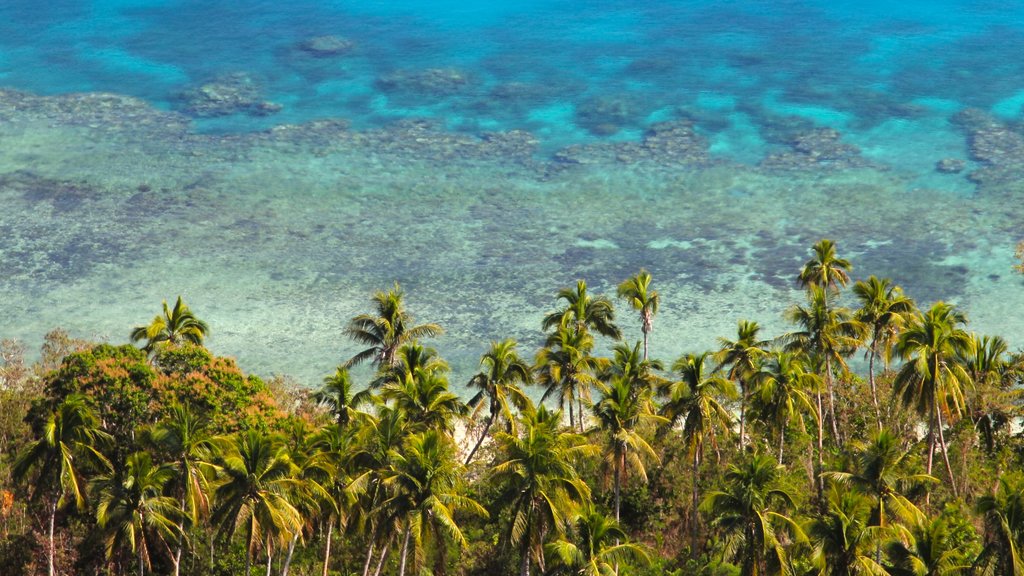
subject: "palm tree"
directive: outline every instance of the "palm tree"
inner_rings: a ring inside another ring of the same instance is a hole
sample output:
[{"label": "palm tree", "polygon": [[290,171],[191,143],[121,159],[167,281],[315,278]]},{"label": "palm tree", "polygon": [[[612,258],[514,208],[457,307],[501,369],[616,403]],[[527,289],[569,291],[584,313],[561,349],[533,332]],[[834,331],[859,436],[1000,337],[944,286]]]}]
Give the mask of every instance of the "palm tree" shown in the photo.
[{"label": "palm tree", "polygon": [[481,357],[480,364],[483,369],[469,381],[469,388],[480,390],[466,403],[472,408],[474,417],[483,406],[486,398],[488,407],[488,416],[483,431],[467,457],[465,465],[468,466],[494,423],[499,419],[511,428],[516,420],[512,409],[524,410],[529,401],[519,385],[532,384],[532,369],[516,352],[516,342],[510,338],[499,342],[493,341],[488,351]]},{"label": "palm tree", "polygon": [[347,368],[340,366],[336,370],[335,374],[324,378],[323,386],[313,394],[314,400],[327,407],[336,418],[338,425],[344,429],[350,422],[359,412],[359,407],[370,401],[370,393],[367,389],[359,393],[354,393],[352,381]]},{"label": "palm tree", "polygon": [[[818,285],[810,285],[808,289],[808,306],[795,305],[786,311],[786,319],[802,329],[788,334],[784,337],[787,351],[802,351],[812,358],[817,358],[823,366],[823,374],[828,400],[828,413],[833,435],[837,445],[842,446],[842,438],[840,434],[835,409],[835,397],[833,379],[833,368],[837,367],[846,372],[848,369],[845,358],[852,355],[861,341],[865,326],[854,319],[852,313],[848,309],[835,307],[836,293]],[[819,414],[822,407],[819,394]]]},{"label": "palm tree", "polygon": [[814,256],[805,263],[799,274],[799,284],[804,287],[814,287],[831,288],[837,291],[839,286],[846,286],[849,281],[849,273],[852,269],[851,263],[845,259],[838,258],[834,242],[829,239],[822,239],[812,247]]},{"label": "palm tree", "polygon": [[692,461],[691,527],[691,556],[695,558],[697,553],[698,505],[698,484],[699,468],[703,458],[705,443],[709,437],[714,442],[716,428],[723,432],[731,429],[732,417],[721,401],[736,397],[735,387],[731,381],[707,371],[707,361],[712,352],[705,352],[701,354],[688,354],[681,357],[674,363],[673,370],[681,376],[681,380],[673,382],[663,391],[668,398],[661,410],[661,414],[667,418],[667,429],[674,428],[678,421],[683,420],[683,431]]},{"label": "palm tree", "polygon": [[252,553],[262,548],[266,551],[269,565],[275,543],[285,545],[302,526],[301,514],[291,500],[298,484],[295,478],[297,470],[288,455],[286,448],[277,438],[265,436],[252,429],[222,440],[217,460],[223,477],[215,491],[216,507],[213,512],[212,523],[224,538],[232,538],[240,528],[245,530],[246,576],[251,576]]},{"label": "palm tree", "polygon": [[187,531],[209,513],[211,488],[208,479],[212,472],[213,442],[205,419],[198,417],[185,406],[177,404],[171,406],[165,419],[155,425],[146,435],[146,443],[152,445],[157,453],[165,456],[170,463],[174,474],[168,483],[177,499],[181,513],[176,531],[178,540],[172,560],[174,565],[174,576],[178,576]]},{"label": "palm tree", "polygon": [[813,518],[807,528],[807,534],[814,548],[813,559],[822,576],[882,576],[888,574],[877,558],[872,558],[888,531],[869,522],[872,507],[870,500],[856,491],[840,490],[834,485],[828,494],[828,508],[824,513]]},{"label": "palm tree", "polygon": [[959,414],[963,406],[964,388],[970,384],[970,376],[962,365],[956,362],[957,356],[969,343],[970,337],[962,327],[966,322],[966,317],[953,306],[942,302],[937,302],[925,313],[914,316],[897,344],[897,352],[901,358],[908,360],[897,374],[894,383],[894,393],[907,406],[913,406],[920,416],[929,419],[929,450],[926,471],[931,474],[937,435],[954,497],[958,493],[949,459],[943,428],[943,412],[953,417]]},{"label": "palm tree", "polygon": [[403,300],[404,293],[396,282],[392,290],[375,292],[373,300],[376,309],[374,314],[362,314],[352,318],[344,332],[355,341],[370,347],[358,353],[345,363],[344,367],[348,368],[370,359],[379,368],[392,366],[395,362],[395,354],[403,345],[421,338],[434,337],[443,333],[442,327],[434,323],[414,325],[413,317],[406,311]]},{"label": "palm tree", "polygon": [[816,423],[821,419],[810,398],[810,393],[819,391],[821,380],[815,373],[808,371],[805,357],[801,354],[776,350],[770,358],[752,378],[756,387],[753,393],[754,405],[764,421],[777,430],[778,436],[778,462],[782,465],[785,442],[786,428],[795,420],[802,423],[801,414],[811,414]]},{"label": "palm tree", "polygon": [[865,281],[857,281],[852,290],[861,302],[861,306],[855,314],[855,318],[866,326],[872,336],[868,351],[869,362],[868,377],[878,429],[882,428],[881,414],[877,394],[874,365],[876,357],[881,357],[887,369],[893,347],[901,329],[915,309],[913,300],[905,296],[899,286],[893,286],[890,279],[880,279],[872,275]]},{"label": "palm tree", "polygon": [[731,465],[725,475],[725,489],[709,493],[701,507],[712,517],[712,525],[721,529],[726,535],[726,554],[736,560],[740,565],[742,576],[758,576],[780,573],[786,564],[786,552],[777,536],[778,530],[788,530],[797,540],[807,539],[798,525],[785,514],[785,510],[794,506],[793,496],[781,485],[782,467],[767,455],[754,455],[742,463]]},{"label": "palm tree", "polygon": [[593,413],[597,422],[591,433],[601,433],[607,436],[607,448],[605,452],[604,468],[613,479],[615,520],[620,522],[620,499],[623,476],[628,476],[631,472],[636,473],[645,483],[647,479],[644,457],[655,462],[661,462],[655,452],[641,434],[644,426],[664,420],[654,413],[650,389],[634,392],[628,380],[619,378],[603,389],[601,398],[593,407]]},{"label": "palm tree", "polygon": [[632,346],[625,342],[618,342],[612,347],[613,357],[606,363],[600,360],[601,368],[597,377],[604,382],[610,382],[617,378],[625,379],[630,382],[631,387],[636,393],[644,389],[655,390],[659,387],[667,385],[668,381],[655,373],[655,370],[664,370],[662,362],[656,359],[644,359],[640,348],[642,343],[637,342]]},{"label": "palm tree", "polygon": [[575,538],[562,537],[546,546],[548,553],[556,559],[557,566],[569,574],[581,576],[612,576],[618,574],[618,563],[636,561],[648,565],[650,560],[645,550],[637,544],[626,542],[627,536],[618,523],[596,511],[591,509],[576,516],[574,524],[575,530]]},{"label": "palm tree", "polygon": [[982,496],[976,503],[976,510],[984,516],[985,528],[985,545],[975,565],[988,569],[983,573],[1004,576],[1024,576],[1024,499],[1024,480],[1019,475],[1011,478],[1004,477],[999,479],[998,488],[994,494]]},{"label": "palm tree", "polygon": [[887,548],[887,552],[894,566],[887,572],[893,576],[948,576],[970,574],[972,566],[966,560],[962,551],[952,537],[945,518],[939,517],[928,520],[923,520],[910,526],[907,542],[898,540],[891,542]]},{"label": "palm tree", "polygon": [[137,452],[128,456],[123,469],[98,476],[94,481],[98,491],[96,514],[97,524],[101,531],[108,560],[118,550],[128,550],[136,554],[139,576],[144,576],[146,567],[151,565],[152,549],[158,545],[170,554],[169,539],[179,539],[182,512],[174,498],[163,495],[164,488],[176,475],[172,464],[154,465],[148,452]]},{"label": "palm tree", "polygon": [[546,401],[549,397],[557,395],[559,409],[568,404],[570,425],[575,427],[577,423],[574,413],[574,403],[578,408],[578,428],[583,431],[583,399],[589,400],[591,387],[599,382],[595,375],[605,363],[591,355],[593,344],[593,337],[587,331],[577,331],[563,325],[548,337],[544,347],[538,351],[535,362],[536,382],[545,388],[540,402]]},{"label": "palm tree", "polygon": [[457,395],[449,391],[447,378],[443,375],[448,365],[428,363],[422,366],[412,367],[415,363],[407,360],[414,358],[421,358],[431,355],[432,351],[425,355],[418,343],[404,345],[399,354],[403,361],[396,368],[396,376],[384,385],[380,395],[383,400],[393,403],[394,407],[405,414],[410,424],[421,429],[435,429],[451,433],[454,429],[454,420],[467,414],[468,408]]},{"label": "palm tree", "polygon": [[740,424],[739,447],[743,451],[745,436],[746,402],[749,391],[748,380],[756,370],[760,360],[767,354],[766,348],[770,342],[766,340],[758,340],[758,335],[761,327],[755,321],[739,320],[737,340],[733,341],[724,338],[719,338],[720,349],[715,356],[715,360],[723,367],[729,366],[727,377],[739,384],[741,405],[740,410]]},{"label": "palm tree", "polygon": [[149,325],[138,326],[133,329],[130,336],[132,343],[146,340],[143,350],[153,352],[160,343],[166,343],[170,345],[178,345],[185,342],[200,346],[209,332],[208,324],[196,317],[179,295],[173,309],[169,308],[166,300],[162,302],[163,315],[157,315]]},{"label": "palm tree", "polygon": [[54,532],[57,511],[70,501],[79,510],[84,510],[86,503],[86,481],[85,474],[91,464],[109,469],[110,464],[98,448],[111,438],[100,429],[100,420],[82,395],[74,394],[67,397],[46,419],[39,438],[28,444],[15,461],[12,473],[15,480],[26,481],[32,469],[37,471],[31,481],[33,501],[45,496],[49,498],[48,540],[47,559],[49,576],[54,576],[55,570],[54,560],[55,546]]},{"label": "palm tree", "polygon": [[414,572],[420,573],[428,544],[438,552],[435,574],[443,573],[446,562],[444,557],[445,539],[466,546],[466,540],[454,517],[455,512],[463,511],[482,517],[488,516],[486,510],[476,501],[465,495],[464,468],[456,459],[456,450],[450,437],[434,429],[410,437],[401,450],[391,453],[392,469],[382,481],[391,495],[383,505],[401,515],[405,530],[400,562],[399,576],[404,576],[410,540],[414,547]]},{"label": "palm tree", "polygon": [[493,480],[499,491],[497,498],[498,506],[510,510],[509,524],[503,540],[520,551],[520,576],[529,576],[531,563],[536,563],[541,571],[545,571],[544,543],[552,533],[563,534],[578,507],[590,499],[590,489],[577,472],[575,464],[578,459],[595,453],[594,445],[587,444],[582,436],[560,430],[561,411],[550,412],[542,405],[535,409],[529,408],[522,413],[517,434],[500,431],[494,435],[501,460],[492,468]]},{"label": "palm tree", "polygon": [[328,505],[321,507],[323,524],[327,526],[322,574],[327,576],[330,564],[332,538],[334,529],[344,530],[348,525],[349,519],[356,502],[356,495],[350,488],[355,484],[351,472],[355,468],[354,459],[359,452],[356,434],[352,427],[335,423],[319,429],[311,440],[310,446],[312,453],[307,467],[310,475],[314,477],[327,495]]},{"label": "palm tree", "polygon": [[627,301],[633,309],[638,311],[641,319],[641,328],[643,335],[643,359],[648,360],[648,338],[653,329],[653,319],[658,310],[660,302],[659,292],[650,288],[651,276],[646,270],[641,269],[636,275],[625,280],[618,287],[617,293],[619,297]]},{"label": "palm tree", "polygon": [[585,280],[578,280],[575,290],[567,287],[559,291],[558,298],[566,301],[565,308],[548,314],[543,320],[541,327],[545,330],[566,326],[577,332],[586,332],[592,329],[602,335],[617,340],[621,339],[621,332],[614,322],[614,308],[610,300],[603,296],[592,297],[587,292],[587,286]]}]

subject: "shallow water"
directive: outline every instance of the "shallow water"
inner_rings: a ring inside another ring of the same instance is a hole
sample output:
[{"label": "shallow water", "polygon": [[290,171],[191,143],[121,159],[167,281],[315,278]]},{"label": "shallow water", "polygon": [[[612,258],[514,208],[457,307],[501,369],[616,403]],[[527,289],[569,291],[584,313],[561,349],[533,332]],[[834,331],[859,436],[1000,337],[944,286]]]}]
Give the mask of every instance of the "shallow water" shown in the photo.
[{"label": "shallow water", "polygon": [[[1024,99],[1024,9],[1014,3],[821,3],[686,2],[579,2],[425,3],[128,1],[39,3],[10,0],[0,5],[0,86],[13,90],[0,93],[0,262],[0,335],[35,343],[53,326],[118,342],[158,310],[160,300],[181,294],[213,328],[210,346],[258,373],[283,372],[311,385],[357,349],[340,334],[346,320],[365,309],[371,292],[401,280],[417,318],[441,322],[449,333],[434,343],[454,363],[456,381],[465,380],[488,339],[515,336],[530,350],[557,288],[582,277],[603,292],[644,266],[665,298],[652,341],[652,353],[665,358],[713,345],[717,336],[732,336],[738,318],[756,319],[778,334],[784,307],[799,298],[792,281],[812,242],[828,235],[855,265],[854,277],[890,276],[922,303],[945,298],[966,307],[975,329],[1021,340],[1023,281],[1009,270],[1021,228],[1024,139],[1017,124]],[[302,43],[327,34],[352,42],[342,54],[312,54]],[[943,158],[965,162],[959,174],[935,171]],[[187,102],[184,97],[212,91],[226,99]],[[639,337],[638,322],[623,310],[628,336]]]}]

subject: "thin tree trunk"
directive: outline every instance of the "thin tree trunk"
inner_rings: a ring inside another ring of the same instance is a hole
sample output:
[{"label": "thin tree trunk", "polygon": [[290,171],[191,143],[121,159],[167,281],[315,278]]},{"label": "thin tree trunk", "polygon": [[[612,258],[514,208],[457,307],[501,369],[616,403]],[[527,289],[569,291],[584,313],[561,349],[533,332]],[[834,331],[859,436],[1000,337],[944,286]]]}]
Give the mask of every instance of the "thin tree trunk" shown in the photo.
[{"label": "thin tree trunk", "polygon": [[826,355],[825,363],[826,381],[829,404],[829,410],[830,422],[835,441],[838,447],[842,450],[843,442],[839,432],[835,410],[834,385],[830,359]]},{"label": "thin tree trunk", "polygon": [[621,483],[621,476],[622,460],[624,460],[625,454],[625,450],[621,448],[615,458],[614,481],[614,493],[615,519],[617,523],[620,521],[620,505]]},{"label": "thin tree trunk", "polygon": [[290,565],[295,547],[299,538],[299,534],[297,532],[293,537],[289,545],[288,549],[281,572],[281,576],[288,576]]},{"label": "thin tree trunk", "polygon": [[370,541],[364,565],[362,576],[369,576],[370,567],[372,560],[378,529],[378,527],[375,523],[371,529]]},{"label": "thin tree trunk", "polygon": [[825,506],[823,495],[823,480],[821,477],[823,470],[823,435],[824,431],[823,424],[823,405],[820,391],[816,393],[818,414],[816,418],[818,431],[817,438],[817,468],[814,473],[815,477],[815,485],[817,492],[819,507]]},{"label": "thin tree trunk", "polygon": [[646,362],[648,358],[648,335],[650,330],[645,328],[643,331],[643,360]]},{"label": "thin tree trunk", "polygon": [[939,439],[942,449],[943,458],[948,475],[952,491],[955,498],[959,497],[958,491],[948,456],[948,447],[945,441],[943,427],[941,412],[936,401],[934,405],[935,414]]},{"label": "thin tree trunk", "polygon": [[55,576],[55,558],[55,520],[57,507],[60,497],[58,496],[53,499],[50,512],[48,532],[49,542],[47,554],[48,554],[48,576]]},{"label": "thin tree trunk", "polygon": [[394,532],[392,531],[388,538],[382,551],[375,571],[374,576],[380,576],[383,567],[390,553],[391,549],[391,545],[393,541],[394,537]]},{"label": "thin tree trunk", "polygon": [[326,540],[324,562],[322,576],[328,576],[328,570],[330,558],[331,550],[331,540],[333,529],[333,522],[328,522],[328,531],[326,536]]},{"label": "thin tree trunk", "polygon": [[485,427],[476,443],[466,459],[465,466],[469,466],[475,454],[488,434],[489,430],[492,425],[495,418],[494,412],[491,413],[487,420]]},{"label": "thin tree trunk", "polygon": [[137,558],[139,566],[138,568],[139,572],[139,576],[145,576],[145,553],[144,542],[137,542],[138,554],[138,558]]},{"label": "thin tree trunk", "polygon": [[869,370],[868,375],[873,405],[876,416],[877,428],[879,432],[882,430],[881,414],[877,394],[874,370],[874,364],[876,353],[876,342],[873,340],[869,355]]},{"label": "thin tree trunk", "polygon": [[739,448],[741,453],[743,453],[745,437],[745,419],[746,393],[746,386],[743,379],[739,379],[741,394],[740,430],[739,441]]},{"label": "thin tree trunk", "polygon": [[524,545],[524,549],[520,563],[520,576],[529,576],[530,573],[529,568],[529,552],[528,547]]},{"label": "thin tree trunk", "polygon": [[406,567],[408,547],[411,535],[411,525],[406,527],[405,535],[402,548],[399,571],[399,576],[404,576]]},{"label": "thin tree trunk", "polygon": [[570,427],[575,429],[574,409],[575,397],[575,393],[573,393],[570,398],[569,404],[569,409]]},{"label": "thin tree trunk", "polygon": [[700,457],[700,452],[695,449],[693,460],[691,502],[691,559],[696,560],[697,556],[698,526],[698,516],[697,512],[698,500],[698,485]]},{"label": "thin tree trunk", "polygon": [[[180,566],[181,558],[184,546],[184,537],[185,533],[184,528],[184,518],[178,525],[179,532],[177,536],[178,540],[173,559],[173,576],[180,576]],[[184,511],[186,506],[184,490],[179,500],[179,504],[182,511]]]},{"label": "thin tree trunk", "polygon": [[[934,412],[929,418],[929,422],[928,445],[929,445],[926,469],[926,473],[930,476],[932,475],[933,464],[933,460],[935,449],[935,425]],[[928,490],[925,495],[925,502],[926,506],[930,506],[930,500],[931,490]]]},{"label": "thin tree trunk", "polygon": [[272,554],[270,546],[268,544],[266,552],[267,552],[266,575],[264,576],[271,576],[272,564]]},{"label": "thin tree trunk", "polygon": [[254,520],[250,518],[248,529],[248,537],[246,543],[246,557],[245,562],[246,572],[246,576],[251,576],[251,558],[252,542],[254,529],[253,524]]},{"label": "thin tree trunk", "polygon": [[584,413],[582,403],[582,391],[580,389],[578,399],[578,421],[580,434],[584,434],[584,426],[583,415]]},{"label": "thin tree trunk", "polygon": [[785,423],[780,426],[779,443],[779,448],[778,463],[781,465],[783,462],[783,458],[785,439],[785,431],[786,425]]}]

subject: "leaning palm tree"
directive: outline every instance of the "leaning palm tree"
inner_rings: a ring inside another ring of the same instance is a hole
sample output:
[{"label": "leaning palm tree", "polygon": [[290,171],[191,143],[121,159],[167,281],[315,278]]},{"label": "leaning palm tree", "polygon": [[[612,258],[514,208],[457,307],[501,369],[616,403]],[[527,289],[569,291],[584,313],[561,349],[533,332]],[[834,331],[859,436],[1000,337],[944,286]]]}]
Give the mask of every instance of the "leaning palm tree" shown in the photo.
[{"label": "leaning palm tree", "polygon": [[951,418],[959,415],[963,407],[964,389],[971,384],[970,376],[964,366],[956,361],[958,355],[969,343],[970,337],[963,327],[966,323],[966,317],[953,306],[942,302],[937,302],[927,312],[913,317],[897,344],[897,352],[901,358],[908,360],[897,374],[894,383],[894,394],[907,406],[912,406],[929,424],[929,448],[926,471],[931,474],[937,439],[947,470],[951,489],[955,497],[958,493],[949,459],[944,433],[943,413],[949,414]]},{"label": "leaning palm tree", "polygon": [[661,463],[655,451],[643,437],[644,427],[665,421],[655,414],[650,390],[642,390],[635,394],[628,380],[620,378],[615,380],[602,391],[602,398],[592,406],[596,424],[591,434],[599,433],[605,436],[607,444],[603,466],[606,478],[611,477],[614,488],[614,509],[616,522],[620,521],[620,498],[623,479],[633,473],[646,483],[647,479],[644,459]]},{"label": "leaning palm tree", "polygon": [[142,349],[148,352],[153,352],[160,344],[177,345],[184,343],[189,343],[200,346],[209,332],[209,327],[205,322],[197,318],[188,306],[183,301],[179,295],[173,308],[169,308],[166,300],[162,302],[163,314],[155,317],[149,325],[138,326],[133,329],[130,336],[132,342],[146,341]]},{"label": "leaning palm tree", "polygon": [[887,369],[894,344],[902,328],[915,310],[915,305],[912,299],[904,295],[901,288],[893,285],[889,279],[879,279],[872,275],[865,281],[857,281],[852,290],[862,304],[855,314],[856,319],[864,324],[869,331],[871,340],[868,349],[868,377],[878,429],[882,428],[881,412],[878,401],[874,367],[876,358],[881,357]]},{"label": "leaning palm tree", "polygon": [[618,287],[617,293],[619,297],[627,301],[631,307],[639,312],[643,337],[643,359],[648,360],[648,338],[653,329],[653,319],[658,310],[660,302],[659,292],[650,288],[651,276],[646,270],[641,269],[636,275],[625,280]]},{"label": "leaning palm tree", "polygon": [[470,379],[469,387],[479,390],[467,403],[473,410],[473,415],[480,411],[486,402],[489,410],[485,426],[474,446],[468,454],[465,465],[468,466],[494,423],[500,420],[513,430],[515,419],[513,408],[521,410],[527,406],[528,400],[520,386],[532,383],[532,367],[516,353],[516,342],[512,338],[498,342],[493,340],[488,351],[481,357],[480,364],[483,370]]},{"label": "leaning palm tree", "polygon": [[518,550],[520,555],[519,576],[529,576],[531,565],[536,564],[542,572],[546,569],[544,545],[550,535],[563,535],[578,507],[590,499],[590,489],[578,473],[575,465],[579,459],[594,454],[595,447],[576,434],[560,430],[561,411],[550,412],[542,405],[535,409],[529,408],[523,412],[516,434],[500,431],[494,435],[500,459],[492,469],[494,485],[498,487],[497,503],[499,507],[510,511],[509,523],[502,538],[508,545]]},{"label": "leaning palm tree", "polygon": [[768,341],[757,339],[761,328],[757,322],[744,320],[740,320],[738,326],[738,335],[735,341],[724,338],[719,338],[720,349],[715,355],[715,359],[721,367],[729,367],[727,377],[731,380],[738,383],[740,390],[740,423],[739,446],[742,452],[745,438],[746,404],[749,388],[748,380],[756,370],[760,360],[767,354]]},{"label": "leaning palm tree", "polygon": [[221,440],[217,462],[223,477],[215,491],[215,499],[218,503],[212,514],[212,523],[224,538],[232,538],[240,529],[244,530],[246,576],[250,576],[253,553],[261,549],[265,551],[269,564],[275,545],[285,545],[302,526],[301,514],[290,499],[297,487],[296,468],[289,457],[286,448],[278,439],[260,434],[253,429]]},{"label": "leaning palm tree", "polygon": [[618,564],[632,562],[646,565],[651,562],[643,546],[627,542],[627,535],[617,522],[592,509],[576,515],[573,537],[564,536],[545,546],[548,554],[555,558],[555,568],[558,572],[578,576],[612,576],[618,574]]},{"label": "leaning palm tree", "polygon": [[[75,394],[68,397],[46,418],[40,437],[26,446],[16,459],[12,472],[15,479],[21,481],[31,480],[31,498],[36,501],[43,499],[48,499],[48,532],[47,563],[49,576],[54,576],[55,523],[58,510],[69,503],[79,510],[85,510],[87,488],[86,473],[91,465],[101,469],[109,469],[110,464],[100,451],[101,446],[110,440],[110,436],[101,430],[99,418],[83,396]],[[29,475],[35,469],[35,475]]]},{"label": "leaning palm tree", "polygon": [[396,282],[391,290],[377,292],[373,298],[375,313],[359,315],[351,319],[345,331],[349,337],[368,348],[358,353],[345,363],[344,367],[348,368],[370,359],[379,368],[391,366],[395,363],[395,355],[399,348],[405,344],[421,338],[438,336],[444,332],[436,322],[413,326],[414,320],[405,308],[403,300],[404,293]]},{"label": "leaning palm tree", "polygon": [[94,481],[98,494],[96,510],[96,518],[108,560],[118,552],[126,550],[135,554],[139,576],[144,576],[147,567],[151,567],[152,556],[155,549],[160,549],[171,555],[170,541],[180,542],[179,535],[181,523],[179,517],[182,513],[175,498],[163,494],[164,487],[174,478],[175,472],[172,464],[155,465],[147,452],[137,452],[128,456],[122,469],[98,476]]},{"label": "leaning palm tree", "polygon": [[196,525],[209,514],[211,489],[209,478],[213,473],[212,459],[214,447],[206,420],[196,415],[186,406],[176,404],[169,407],[167,416],[146,432],[145,443],[153,447],[155,453],[162,455],[171,465],[174,475],[168,483],[168,487],[177,500],[181,512],[176,532],[177,540],[173,557],[174,576],[180,574],[181,557],[186,543],[185,535],[190,528]]},{"label": "leaning palm tree", "polygon": [[829,239],[822,239],[812,247],[814,255],[810,260],[806,262],[801,270],[798,278],[802,287],[813,287],[830,288],[837,291],[839,286],[846,286],[849,281],[849,273],[852,268],[851,264],[847,259],[838,258],[834,242]]},{"label": "leaning palm tree", "polygon": [[786,551],[777,535],[780,530],[789,531],[796,541],[807,539],[802,530],[785,512],[794,506],[793,496],[782,486],[781,479],[783,469],[768,455],[755,455],[740,464],[731,464],[725,475],[725,489],[709,493],[701,506],[712,519],[712,525],[722,530],[725,536],[725,553],[740,565],[740,575],[745,576],[759,576],[782,573],[787,561]]},{"label": "leaning palm tree", "polygon": [[985,569],[980,574],[1007,576],[1024,576],[1024,480],[1019,476],[999,478],[998,488],[994,494],[982,496],[976,503],[976,510],[984,516],[985,530],[985,545],[975,564],[978,568]]},{"label": "leaning palm tree", "polygon": [[398,576],[405,576],[410,542],[413,547],[414,573],[421,574],[427,549],[437,550],[436,566],[443,572],[446,561],[444,554],[447,540],[465,547],[466,540],[455,519],[456,512],[464,512],[486,518],[487,512],[477,501],[466,495],[464,479],[465,468],[456,460],[456,450],[450,437],[433,429],[410,437],[400,451],[394,451],[391,456],[392,468],[382,480],[391,497],[383,503],[383,507],[402,515],[401,523],[405,527]]},{"label": "leaning palm tree", "polygon": [[565,288],[559,291],[558,298],[565,301],[565,307],[550,313],[543,319],[542,326],[544,330],[566,326],[578,332],[586,332],[592,329],[599,334],[617,340],[621,339],[621,332],[614,322],[615,317],[614,308],[610,300],[603,296],[591,296],[587,291],[587,286],[585,280],[579,280],[575,289]]},{"label": "leaning palm tree", "polygon": [[705,352],[701,354],[689,354],[681,357],[673,364],[673,371],[679,374],[681,379],[670,384],[662,390],[667,399],[661,409],[661,414],[667,418],[667,429],[674,428],[677,422],[683,421],[683,434],[687,441],[692,463],[691,540],[691,556],[696,557],[697,551],[698,507],[698,477],[707,439],[715,442],[716,429],[721,432],[731,430],[732,416],[722,402],[736,397],[735,387],[732,382],[707,370],[708,359],[712,352]]}]

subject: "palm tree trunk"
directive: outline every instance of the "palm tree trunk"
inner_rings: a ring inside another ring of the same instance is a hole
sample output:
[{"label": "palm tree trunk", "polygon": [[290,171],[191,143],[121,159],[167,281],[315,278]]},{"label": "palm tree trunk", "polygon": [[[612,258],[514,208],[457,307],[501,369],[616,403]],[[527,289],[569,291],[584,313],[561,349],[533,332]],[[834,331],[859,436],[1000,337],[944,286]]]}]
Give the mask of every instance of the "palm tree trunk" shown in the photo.
[{"label": "palm tree trunk", "polygon": [[272,553],[269,544],[268,544],[266,552],[267,552],[266,572],[265,576],[271,576],[272,562]]},{"label": "palm tree trunk", "polygon": [[779,448],[778,463],[781,465],[783,462],[783,458],[785,439],[785,433],[786,423],[784,423],[780,426],[779,443]]},{"label": "palm tree trunk", "polygon": [[288,551],[281,572],[281,576],[288,576],[289,569],[295,547],[297,543],[299,537],[299,533],[296,533],[289,544]]},{"label": "palm tree trunk", "polygon": [[137,543],[138,553],[138,558],[137,558],[139,566],[138,569],[139,576],[145,576],[145,553],[144,542]]},{"label": "palm tree trunk", "polygon": [[495,418],[494,412],[491,413],[487,420],[485,427],[476,443],[466,459],[465,466],[469,466],[475,454],[486,437]]},{"label": "palm tree trunk", "polygon": [[699,474],[700,452],[694,449],[692,476],[691,507],[691,559],[696,560],[697,556],[698,526],[698,516],[697,512],[698,500],[698,482]]},{"label": "palm tree trunk", "polygon": [[622,462],[625,456],[625,449],[617,449],[618,454],[616,455],[614,473],[614,494],[615,516],[616,523],[620,521],[620,505],[621,483],[621,474]]},{"label": "palm tree trunk", "polygon": [[869,355],[869,370],[868,374],[869,384],[872,396],[873,405],[876,416],[877,427],[878,431],[882,430],[881,416],[877,393],[874,371],[874,364],[876,353],[876,342],[873,340]]},{"label": "palm tree trunk", "polygon": [[252,542],[254,530],[254,526],[253,525],[254,519],[250,518],[248,529],[248,537],[246,543],[246,557],[245,562],[246,572],[246,576],[251,576],[251,558]]},{"label": "palm tree trunk", "polygon": [[375,523],[371,529],[370,540],[363,571],[362,576],[369,576],[370,564],[371,566],[378,529],[378,527]]},{"label": "palm tree trunk", "polygon": [[580,434],[584,433],[583,409],[582,404],[582,390],[580,390],[577,400],[578,404],[578,421]]},{"label": "palm tree trunk", "polygon": [[817,431],[817,468],[815,471],[815,483],[818,499],[819,507],[825,507],[823,492],[823,480],[821,477],[823,470],[823,435],[824,431],[823,426],[823,405],[820,391],[816,393],[817,401],[817,413],[816,417]]},{"label": "palm tree trunk", "polygon": [[54,535],[55,529],[55,521],[57,506],[59,499],[59,496],[54,498],[51,506],[48,530],[48,576],[55,576],[55,567],[54,563],[55,549],[55,539]]},{"label": "palm tree trunk", "polygon": [[826,356],[825,362],[826,382],[829,404],[829,411],[830,423],[835,441],[838,447],[842,449],[843,442],[839,432],[835,408],[834,387],[831,360]]},{"label": "palm tree trunk", "polygon": [[394,537],[394,532],[392,531],[387,540],[381,553],[377,566],[375,570],[374,576],[380,576],[383,567],[391,550],[391,545],[393,541]]},{"label": "palm tree trunk", "polygon": [[643,360],[646,362],[648,358],[648,335],[650,330],[645,327],[643,331]]},{"label": "palm tree trunk", "polygon": [[330,558],[331,550],[331,540],[333,529],[333,522],[328,522],[328,531],[326,536],[326,540],[324,560],[322,576],[328,576],[328,570]]},{"label": "palm tree trunk", "polygon": [[575,393],[573,393],[570,398],[569,404],[569,408],[570,428],[576,429],[575,428],[574,411]]},{"label": "palm tree trunk", "polygon": [[399,571],[399,576],[404,576],[407,561],[407,557],[408,547],[411,535],[411,525],[406,527],[404,540],[402,548]]},{"label": "palm tree trunk", "polygon": [[744,448],[745,432],[745,417],[746,395],[746,388],[745,383],[741,377],[739,381],[741,392],[741,401],[740,424],[739,447],[740,452],[742,453]]},{"label": "palm tree trunk", "polygon": [[524,539],[523,551],[522,556],[520,563],[520,576],[529,576],[530,572],[529,549],[528,545],[526,544],[527,540]]},{"label": "palm tree trunk", "polygon": [[944,461],[954,498],[958,498],[958,492],[952,469],[950,463],[948,455],[948,447],[945,441],[943,427],[941,412],[936,401],[934,407],[938,433]]}]

